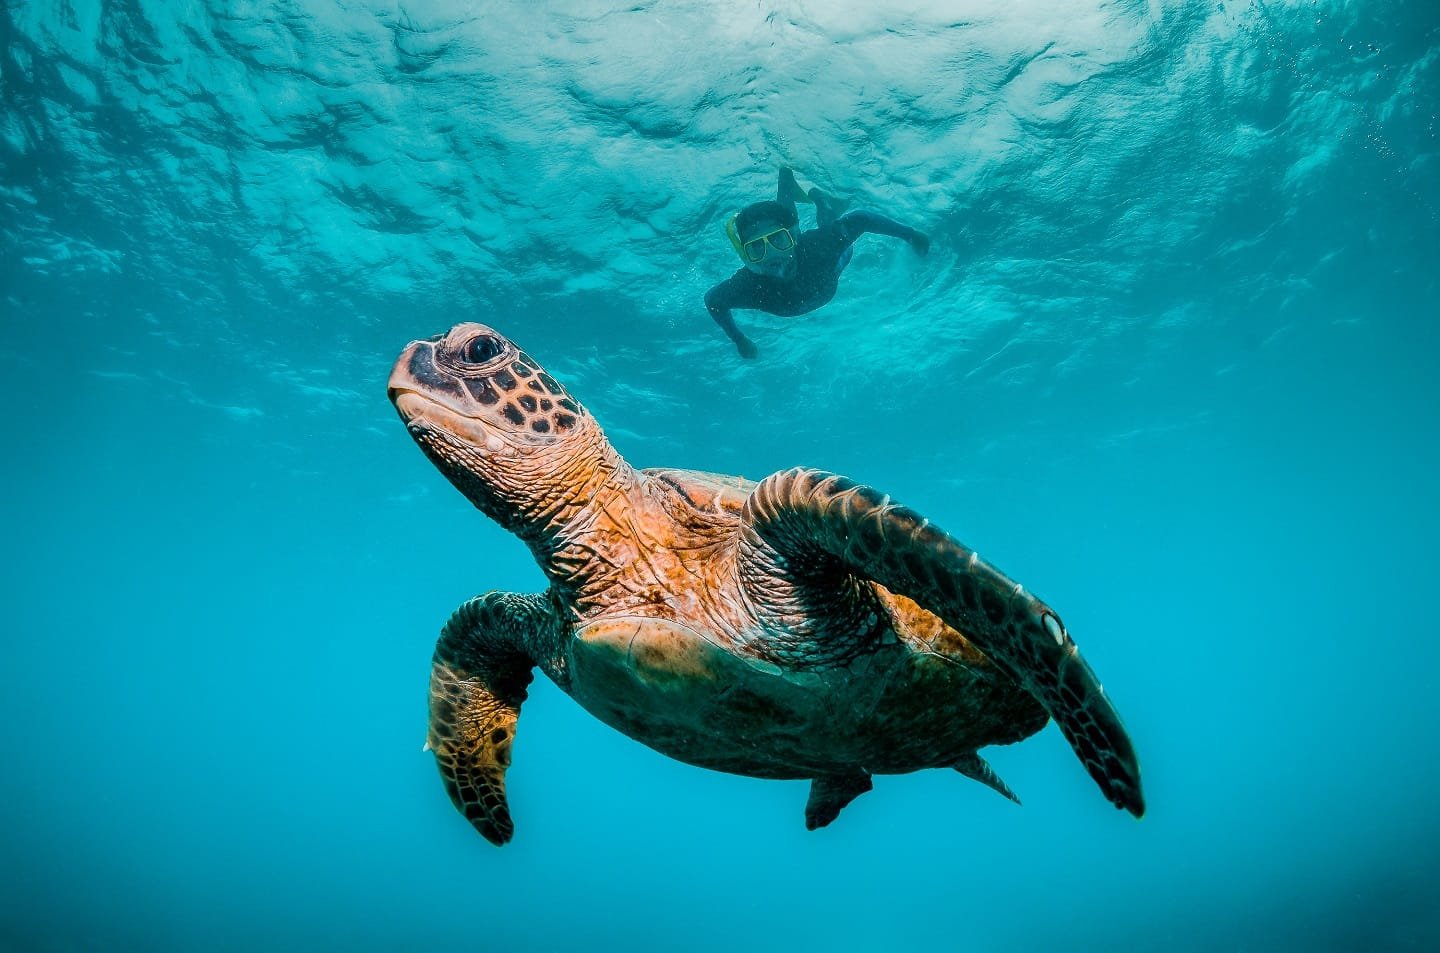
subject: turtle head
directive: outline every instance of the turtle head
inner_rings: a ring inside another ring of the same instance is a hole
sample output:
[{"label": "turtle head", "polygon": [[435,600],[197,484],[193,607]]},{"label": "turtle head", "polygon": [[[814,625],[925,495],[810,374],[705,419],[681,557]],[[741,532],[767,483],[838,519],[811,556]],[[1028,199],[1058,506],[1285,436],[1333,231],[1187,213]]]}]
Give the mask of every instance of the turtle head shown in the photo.
[{"label": "turtle head", "polygon": [[526,538],[554,528],[538,525],[537,516],[562,517],[569,497],[585,487],[592,472],[601,470],[614,453],[597,424],[565,389],[504,335],[482,324],[464,323],[441,335],[407,345],[394,366],[388,384],[388,394],[413,438],[442,473],[477,507],[507,528]]}]

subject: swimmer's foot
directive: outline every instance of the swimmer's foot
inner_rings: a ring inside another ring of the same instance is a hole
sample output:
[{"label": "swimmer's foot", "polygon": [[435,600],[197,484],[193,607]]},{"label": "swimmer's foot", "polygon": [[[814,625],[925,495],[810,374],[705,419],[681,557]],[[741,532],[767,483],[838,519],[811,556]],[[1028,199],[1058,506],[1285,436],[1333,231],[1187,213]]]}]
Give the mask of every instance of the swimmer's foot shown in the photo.
[{"label": "swimmer's foot", "polygon": [[781,167],[779,174],[779,183],[777,193],[777,200],[783,203],[812,203],[812,198],[799,185],[794,176],[793,170],[788,167]]},{"label": "swimmer's foot", "polygon": [[823,221],[832,221],[837,219],[849,209],[851,203],[849,199],[831,195],[818,188],[811,188],[809,198],[817,207],[817,218]]}]

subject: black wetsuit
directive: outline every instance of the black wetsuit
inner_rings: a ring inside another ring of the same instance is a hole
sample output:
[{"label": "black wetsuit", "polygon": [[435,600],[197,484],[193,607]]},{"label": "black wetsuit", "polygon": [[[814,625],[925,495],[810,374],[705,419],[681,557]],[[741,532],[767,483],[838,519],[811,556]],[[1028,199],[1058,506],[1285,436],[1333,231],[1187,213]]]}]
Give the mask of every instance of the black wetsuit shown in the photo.
[{"label": "black wetsuit", "polygon": [[861,233],[857,230],[853,236],[839,219],[826,226],[802,232],[796,242],[794,275],[787,279],[758,274],[744,267],[738,268],[731,277],[713,287],[704,297],[708,309],[753,309],[784,317],[799,316],[828,303],[836,293],[839,276],[850,260],[854,240]]},{"label": "black wetsuit", "polygon": [[836,293],[839,277],[851,259],[854,241],[863,233],[872,232],[914,241],[924,236],[916,230],[873,212],[855,209],[820,227],[801,233],[796,243],[794,273],[789,279],[761,275],[743,267],[708,291],[704,299],[711,316],[738,345],[745,338],[735,326],[730,313],[732,309],[753,309],[784,317],[793,317],[807,313],[829,302]]}]

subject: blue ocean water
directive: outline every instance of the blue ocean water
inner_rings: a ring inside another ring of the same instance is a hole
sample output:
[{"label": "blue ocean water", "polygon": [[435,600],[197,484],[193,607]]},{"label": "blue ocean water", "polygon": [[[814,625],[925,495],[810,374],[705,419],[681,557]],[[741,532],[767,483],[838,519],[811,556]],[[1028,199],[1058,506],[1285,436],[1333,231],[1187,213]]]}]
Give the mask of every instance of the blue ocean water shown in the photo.
[{"label": "blue ocean water", "polygon": [[[1437,570],[1440,13],[1432,2],[753,2],[208,2],[9,0],[0,13],[0,329],[4,646],[0,692],[0,948],[20,950],[486,949],[589,950],[1428,950],[1440,948],[1437,683],[1431,652]],[[542,680],[525,706],[509,786],[517,837],[493,849],[450,806],[423,745],[430,650],[451,608],[478,591],[543,587],[529,553],[469,506],[419,454],[385,398],[388,369],[404,344],[468,319],[492,323],[568,384],[633,463],[760,476],[799,463],[845,472],[922,511],[1057,607],[1119,708],[1141,755],[1150,814],[1139,824],[1106,804],[1056,729],[986,755],[1026,803],[1023,810],[947,770],[883,778],[826,830],[804,830],[805,784],[744,779],[674,763],[600,724]],[[739,313],[761,356],[743,362],[704,312],[701,295],[736,266],[721,225],[738,206],[771,195],[778,166],[926,231],[935,243],[925,259],[885,237],[863,237],[834,303],[800,320]]]}]

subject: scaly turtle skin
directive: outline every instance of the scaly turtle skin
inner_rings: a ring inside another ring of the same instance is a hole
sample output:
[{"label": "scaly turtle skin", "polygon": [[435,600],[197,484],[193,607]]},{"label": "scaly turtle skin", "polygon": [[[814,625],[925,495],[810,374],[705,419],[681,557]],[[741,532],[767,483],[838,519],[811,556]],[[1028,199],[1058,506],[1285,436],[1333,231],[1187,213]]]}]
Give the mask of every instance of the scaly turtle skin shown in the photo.
[{"label": "scaly turtle skin", "polygon": [[388,393],[416,442],[471,503],[529,545],[551,586],[542,594],[487,593],[460,606],[442,630],[431,668],[429,741],[451,800],[485,838],[502,845],[514,833],[503,786],[520,709],[535,667],[602,721],[666,755],[704,767],[761,778],[812,779],[806,826],[822,827],[871,785],[871,775],[948,766],[1015,798],[977,753],[981,746],[1019,742],[1053,718],[1109,801],[1139,817],[1144,811],[1136,756],[1117,714],[1054,611],[947,534],[889,497],[839,476],[797,467],[759,481],[680,470],[636,470],[623,460],[585,409],[516,345],[486,326],[463,323],[444,335],[408,345],[391,374]]}]

